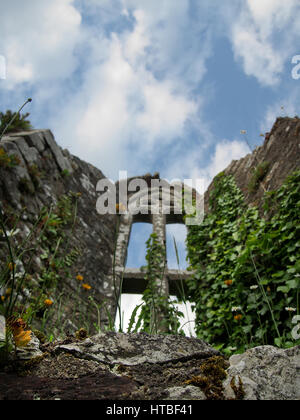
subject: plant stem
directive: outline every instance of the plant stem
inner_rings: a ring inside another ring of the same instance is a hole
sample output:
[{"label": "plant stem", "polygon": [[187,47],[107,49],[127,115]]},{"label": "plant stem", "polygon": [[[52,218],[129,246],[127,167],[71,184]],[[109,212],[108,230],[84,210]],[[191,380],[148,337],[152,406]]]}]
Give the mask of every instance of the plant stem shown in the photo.
[{"label": "plant stem", "polygon": [[30,98],[28,98],[25,102],[13,116],[12,118],[5,127],[0,136],[0,143],[2,139],[2,138],[9,127],[14,121],[23,108],[30,102],[32,102],[32,99]]},{"label": "plant stem", "polygon": [[280,335],[276,321],[274,317],[274,314],[270,304],[269,300],[262,284],[261,283],[261,279],[256,266],[251,250],[250,253],[251,258],[255,271],[255,276],[259,286],[262,292],[266,302],[269,308],[274,325],[279,339],[281,339],[281,335]]}]

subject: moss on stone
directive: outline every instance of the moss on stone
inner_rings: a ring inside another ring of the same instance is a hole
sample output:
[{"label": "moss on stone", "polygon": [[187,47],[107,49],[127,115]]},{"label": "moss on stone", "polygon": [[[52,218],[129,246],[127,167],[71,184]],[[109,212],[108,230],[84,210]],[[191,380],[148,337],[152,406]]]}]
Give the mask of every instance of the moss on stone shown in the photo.
[{"label": "moss on stone", "polygon": [[192,377],[192,378],[184,382],[184,384],[198,386],[203,391],[205,395],[208,400],[220,400],[225,399],[223,391],[223,381],[227,376],[225,369],[228,368],[229,364],[222,356],[213,356],[205,361],[200,368],[202,375]]},{"label": "moss on stone", "polygon": [[230,383],[230,385],[235,394],[236,398],[236,400],[243,400],[245,396],[245,393],[242,381],[239,375],[239,383],[238,387],[235,383],[235,377],[233,377]]}]

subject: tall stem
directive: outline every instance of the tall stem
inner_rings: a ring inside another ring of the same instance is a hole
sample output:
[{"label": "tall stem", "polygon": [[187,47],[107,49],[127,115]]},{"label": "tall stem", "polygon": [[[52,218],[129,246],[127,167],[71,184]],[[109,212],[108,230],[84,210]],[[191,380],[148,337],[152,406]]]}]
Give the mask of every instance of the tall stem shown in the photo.
[{"label": "tall stem", "polygon": [[33,101],[32,100],[31,98],[28,98],[25,102],[13,116],[6,126],[5,127],[0,136],[0,143],[2,139],[2,138],[9,127],[14,121],[23,108],[29,103]]}]

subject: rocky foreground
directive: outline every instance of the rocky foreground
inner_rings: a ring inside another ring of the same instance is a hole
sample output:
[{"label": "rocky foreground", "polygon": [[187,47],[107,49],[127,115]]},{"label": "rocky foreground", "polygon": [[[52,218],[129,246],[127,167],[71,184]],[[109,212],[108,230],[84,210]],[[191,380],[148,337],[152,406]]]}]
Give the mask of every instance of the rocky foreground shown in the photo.
[{"label": "rocky foreground", "polygon": [[205,400],[209,399],[280,400],[300,400],[300,346],[285,350],[269,346],[256,347],[240,355],[236,355],[227,360],[219,353],[201,340],[177,336],[130,334],[107,332],[82,340],[71,338],[56,343],[41,345],[35,340],[26,348],[18,351],[17,355],[18,361],[10,361],[0,372],[0,400],[52,400],[56,399],[81,400],[87,399],[134,400]]}]

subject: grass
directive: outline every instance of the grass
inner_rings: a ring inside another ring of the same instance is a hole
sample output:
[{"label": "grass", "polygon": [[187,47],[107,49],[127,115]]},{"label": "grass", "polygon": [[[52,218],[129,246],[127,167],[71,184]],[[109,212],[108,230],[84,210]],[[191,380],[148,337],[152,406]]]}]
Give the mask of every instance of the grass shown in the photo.
[{"label": "grass", "polygon": [[[255,193],[258,189],[260,185],[265,177],[270,167],[270,163],[265,161],[259,164],[258,165],[254,171],[254,172],[248,184],[248,189],[250,193]],[[264,190],[265,192],[265,188],[262,186]]]}]

